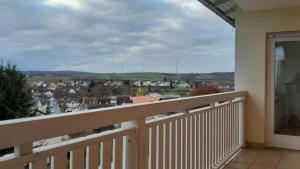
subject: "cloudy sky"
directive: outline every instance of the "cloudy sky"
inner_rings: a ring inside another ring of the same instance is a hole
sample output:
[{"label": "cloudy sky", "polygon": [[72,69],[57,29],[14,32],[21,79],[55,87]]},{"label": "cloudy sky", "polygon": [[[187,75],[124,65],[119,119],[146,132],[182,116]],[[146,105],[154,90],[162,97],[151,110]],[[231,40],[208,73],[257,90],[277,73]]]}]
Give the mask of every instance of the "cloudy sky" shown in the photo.
[{"label": "cloudy sky", "polygon": [[69,70],[95,72],[176,72],[176,61],[179,73],[194,73],[215,72],[234,71],[234,29],[228,24],[207,9],[196,0],[0,0],[0,58],[5,61],[15,62],[20,70]]}]

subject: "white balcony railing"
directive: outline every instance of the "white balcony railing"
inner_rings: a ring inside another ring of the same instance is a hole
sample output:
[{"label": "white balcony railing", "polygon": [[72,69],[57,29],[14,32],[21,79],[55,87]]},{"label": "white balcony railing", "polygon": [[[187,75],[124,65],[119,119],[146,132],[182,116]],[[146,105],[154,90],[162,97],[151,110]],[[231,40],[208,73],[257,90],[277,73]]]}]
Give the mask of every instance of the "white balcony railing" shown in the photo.
[{"label": "white balcony railing", "polygon": [[[246,96],[246,91],[238,91],[211,95],[185,98],[159,102],[96,110],[67,114],[63,114],[6,121],[0,122],[0,149],[15,147],[14,155],[0,159],[0,169],[22,169],[26,168],[39,169],[65,169],[69,168],[76,169],[170,169],[202,169],[219,168],[239,150],[244,144],[244,104]],[[123,123],[122,128],[91,135],[33,149],[33,143],[37,141],[98,128],[117,123]],[[179,112],[169,116],[158,116],[168,112]],[[160,117],[155,118],[148,119],[154,116]]]}]

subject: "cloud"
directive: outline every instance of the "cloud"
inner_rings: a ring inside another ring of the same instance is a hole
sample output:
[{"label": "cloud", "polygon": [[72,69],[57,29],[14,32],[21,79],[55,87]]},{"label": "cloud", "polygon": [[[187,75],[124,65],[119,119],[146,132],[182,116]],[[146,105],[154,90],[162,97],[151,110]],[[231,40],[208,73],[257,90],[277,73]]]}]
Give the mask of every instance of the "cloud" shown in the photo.
[{"label": "cloud", "polygon": [[100,72],[118,72],[122,70],[130,72],[146,70],[156,72],[175,72],[175,61],[178,60],[180,72],[201,72],[234,71],[234,29],[202,5],[196,0],[85,0],[29,0],[25,1],[13,0],[1,0],[0,5],[0,44],[1,58],[15,62],[21,70],[70,70]]},{"label": "cloud", "polygon": [[78,10],[82,9],[82,3],[78,0],[44,0],[44,4],[49,6],[56,7],[69,7],[73,9]]}]

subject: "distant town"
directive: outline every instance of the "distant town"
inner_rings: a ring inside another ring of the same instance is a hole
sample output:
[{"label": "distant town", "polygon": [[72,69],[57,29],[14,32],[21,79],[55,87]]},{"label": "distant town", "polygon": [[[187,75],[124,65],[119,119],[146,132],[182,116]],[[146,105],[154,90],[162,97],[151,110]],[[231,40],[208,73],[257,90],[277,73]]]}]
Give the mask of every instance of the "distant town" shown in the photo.
[{"label": "distant town", "polygon": [[69,113],[93,109],[97,109],[101,108],[119,106],[127,104],[132,104],[159,101],[160,100],[174,99],[182,97],[190,96],[192,91],[202,86],[217,86],[222,92],[234,90],[234,82],[233,84],[234,73],[220,73],[198,74],[181,74],[159,73],[115,73],[103,74],[79,72],[65,71],[49,72],[31,71],[22,73],[26,74],[28,88],[32,91],[33,101],[31,116],[36,116],[63,113]]}]

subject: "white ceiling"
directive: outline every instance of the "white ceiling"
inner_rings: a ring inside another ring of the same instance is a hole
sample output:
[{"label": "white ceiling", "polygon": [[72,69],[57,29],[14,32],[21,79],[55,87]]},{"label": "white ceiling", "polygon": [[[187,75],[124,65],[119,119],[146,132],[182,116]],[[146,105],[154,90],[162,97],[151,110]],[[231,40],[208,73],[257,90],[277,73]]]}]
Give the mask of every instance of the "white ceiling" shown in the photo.
[{"label": "white ceiling", "polygon": [[248,11],[257,10],[268,9],[277,8],[293,6],[300,6],[300,0],[235,0],[238,5],[244,10]]}]

